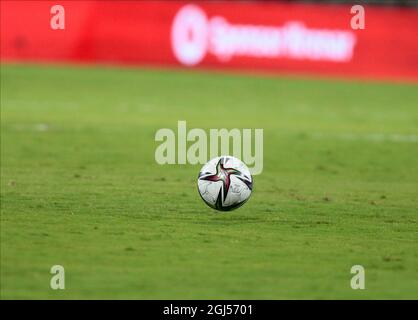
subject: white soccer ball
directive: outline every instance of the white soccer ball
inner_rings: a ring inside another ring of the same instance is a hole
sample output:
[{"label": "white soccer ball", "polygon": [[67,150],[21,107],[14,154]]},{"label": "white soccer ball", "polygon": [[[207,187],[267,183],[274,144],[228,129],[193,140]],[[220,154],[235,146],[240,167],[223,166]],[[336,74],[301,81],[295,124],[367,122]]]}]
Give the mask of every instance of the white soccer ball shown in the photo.
[{"label": "white soccer ball", "polygon": [[252,177],[248,168],[243,162],[236,158],[231,156],[221,156],[213,159],[204,165],[199,174],[198,179],[198,188],[200,195],[206,204],[217,210],[224,211],[234,210],[244,204],[249,198],[251,194],[253,186],[253,182]]}]

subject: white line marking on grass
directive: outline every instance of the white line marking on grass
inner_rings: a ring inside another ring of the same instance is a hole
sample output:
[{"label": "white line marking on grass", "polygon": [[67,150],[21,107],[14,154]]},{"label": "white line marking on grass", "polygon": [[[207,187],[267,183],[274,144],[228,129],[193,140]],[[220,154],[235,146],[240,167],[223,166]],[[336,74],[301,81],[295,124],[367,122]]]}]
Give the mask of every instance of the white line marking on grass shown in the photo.
[{"label": "white line marking on grass", "polygon": [[74,102],[70,101],[64,101],[60,100],[54,101],[45,100],[39,101],[34,100],[16,99],[2,99],[2,104],[8,106],[13,105],[11,106],[16,105],[20,106],[22,105],[25,107],[62,107],[66,108],[75,109],[79,107],[80,105]]},{"label": "white line marking on grass", "polygon": [[35,130],[38,131],[45,132],[43,131],[48,131],[49,127],[47,124],[42,123],[40,124],[35,125]]},{"label": "white line marking on grass", "polygon": [[410,143],[418,143],[418,135],[410,134],[411,135],[401,134],[385,134],[381,133],[359,134],[346,133],[338,134],[333,134],[315,133],[310,136],[315,139],[334,139],[352,141],[357,141],[364,140],[362,141],[383,142]]}]

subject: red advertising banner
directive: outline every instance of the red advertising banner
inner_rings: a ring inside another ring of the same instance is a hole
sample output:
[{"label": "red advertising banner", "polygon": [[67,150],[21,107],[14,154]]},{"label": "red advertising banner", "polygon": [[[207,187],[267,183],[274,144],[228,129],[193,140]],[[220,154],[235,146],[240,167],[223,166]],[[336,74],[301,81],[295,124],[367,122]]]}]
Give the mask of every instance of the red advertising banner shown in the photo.
[{"label": "red advertising banner", "polygon": [[317,5],[259,2],[190,2],[177,1],[167,2],[125,1],[59,1],[65,11],[65,29],[54,30],[51,26],[51,7],[58,3],[47,1],[1,1],[1,61],[5,61],[115,63],[139,65],[151,65],[260,71],[283,73],[299,73],[409,80],[418,81],[418,9],[365,6],[365,29],[352,30],[351,21],[354,14],[350,12],[351,7],[343,5]]}]

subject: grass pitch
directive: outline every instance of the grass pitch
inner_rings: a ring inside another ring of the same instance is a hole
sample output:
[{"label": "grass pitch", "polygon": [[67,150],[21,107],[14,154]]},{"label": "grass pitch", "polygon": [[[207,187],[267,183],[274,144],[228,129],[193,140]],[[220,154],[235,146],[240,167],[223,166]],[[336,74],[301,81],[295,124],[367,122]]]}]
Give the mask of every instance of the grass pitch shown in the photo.
[{"label": "grass pitch", "polygon": [[[1,65],[1,298],[64,298],[192,299],[371,298],[418,298],[418,90],[417,85],[372,83],[294,78],[252,77],[214,73],[134,69]],[[255,189],[249,202],[235,212],[216,213],[203,203],[196,190],[196,176],[201,166],[185,165],[158,166],[154,159],[154,133],[163,126],[176,130],[177,120],[187,120],[188,128],[264,128],[264,172],[254,177]],[[66,290],[50,290],[50,267],[57,264],[65,267]],[[356,264],[363,265],[366,271],[366,290],[352,290],[350,268]]]}]

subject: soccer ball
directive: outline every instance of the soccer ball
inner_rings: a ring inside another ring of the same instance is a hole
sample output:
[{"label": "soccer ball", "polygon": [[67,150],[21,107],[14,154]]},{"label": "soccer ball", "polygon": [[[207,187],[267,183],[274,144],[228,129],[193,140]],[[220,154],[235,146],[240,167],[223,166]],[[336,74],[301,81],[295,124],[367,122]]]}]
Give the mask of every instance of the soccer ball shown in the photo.
[{"label": "soccer ball", "polygon": [[251,194],[253,186],[253,182],[252,177],[248,168],[243,162],[236,158],[231,156],[221,156],[213,159],[204,165],[199,174],[198,179],[198,190],[201,197],[208,206],[220,211],[228,211],[233,210],[243,205],[249,198]]}]

